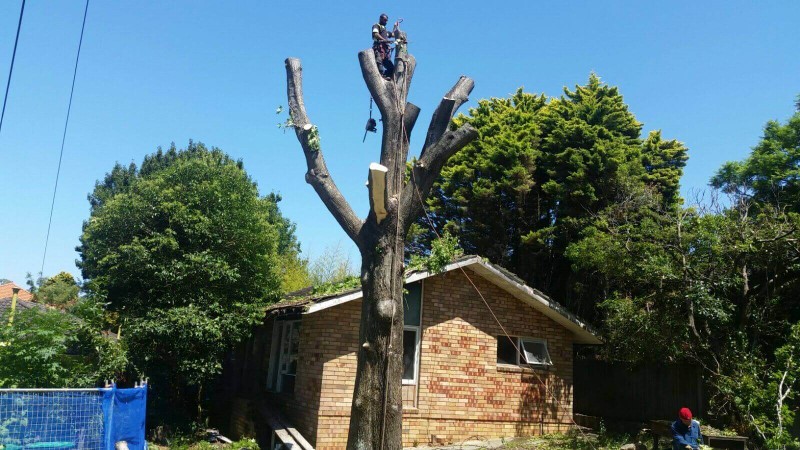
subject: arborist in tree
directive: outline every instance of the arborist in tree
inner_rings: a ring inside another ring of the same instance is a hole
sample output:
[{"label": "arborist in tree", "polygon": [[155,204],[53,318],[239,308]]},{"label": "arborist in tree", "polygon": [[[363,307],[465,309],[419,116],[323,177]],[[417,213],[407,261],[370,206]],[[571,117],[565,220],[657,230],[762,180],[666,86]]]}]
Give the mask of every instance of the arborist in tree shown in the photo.
[{"label": "arborist in tree", "polygon": [[[394,70],[394,65],[390,57],[391,50],[390,45],[390,35],[386,28],[388,21],[388,16],[382,13],[379,18],[379,22],[373,25],[372,29],[373,47],[372,47],[375,54],[376,62],[383,78],[390,78]],[[393,35],[398,26],[397,21],[394,25]]]}]

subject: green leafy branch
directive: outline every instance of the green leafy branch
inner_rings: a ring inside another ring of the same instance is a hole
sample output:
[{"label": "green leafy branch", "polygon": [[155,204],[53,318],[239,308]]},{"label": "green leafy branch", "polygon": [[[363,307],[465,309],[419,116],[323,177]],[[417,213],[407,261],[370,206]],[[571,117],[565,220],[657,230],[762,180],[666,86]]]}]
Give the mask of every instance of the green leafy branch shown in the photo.
[{"label": "green leafy branch", "polygon": [[[290,112],[287,118],[282,122],[278,122],[277,125],[278,128],[283,130],[285,134],[287,129],[295,128],[295,124],[292,117]],[[283,112],[283,106],[279,105],[276,109],[276,115],[280,116]]]},{"label": "green leafy branch", "polygon": [[463,254],[463,250],[459,246],[457,237],[445,231],[444,235],[433,240],[431,244],[431,251],[426,255],[412,255],[408,265],[408,270],[425,270],[433,274],[443,273],[447,265]]},{"label": "green leafy branch", "polygon": [[[303,128],[308,134],[308,144],[310,149],[315,152],[320,151],[321,147],[319,132],[317,126],[310,124],[306,124]],[[296,128],[296,125],[289,111],[288,117],[282,122],[277,122],[277,127],[285,132],[287,129]],[[276,110],[276,114],[281,115],[284,111],[282,106],[279,105]]]}]

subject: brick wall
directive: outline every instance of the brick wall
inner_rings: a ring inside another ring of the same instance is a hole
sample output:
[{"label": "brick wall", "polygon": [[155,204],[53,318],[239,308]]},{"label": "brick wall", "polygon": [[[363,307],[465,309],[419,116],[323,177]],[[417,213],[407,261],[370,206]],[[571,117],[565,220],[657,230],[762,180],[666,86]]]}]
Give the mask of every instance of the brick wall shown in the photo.
[{"label": "brick wall", "polygon": [[[321,450],[328,448],[343,448],[347,438],[350,411],[356,374],[358,341],[360,321],[361,301],[357,300],[330,308],[317,313],[304,316],[301,328],[312,334],[308,337],[314,349],[314,357],[322,366],[322,376],[320,381],[318,421],[316,433],[312,438],[316,449]],[[298,368],[298,376],[305,379],[305,373]],[[302,362],[303,370],[307,364]]]},{"label": "brick wall", "polygon": [[313,444],[313,438],[316,434],[322,364],[321,358],[322,352],[317,349],[317,334],[320,325],[315,323],[316,317],[312,315],[303,317],[300,329],[300,344],[295,392],[291,395],[266,391],[275,317],[268,317],[263,325],[256,327],[252,337],[243,345],[230,355],[224,367],[222,387],[217,394],[215,403],[220,404],[222,413],[215,417],[215,421],[229,437],[236,439],[259,436],[266,431],[266,426],[257,412],[260,402],[266,402],[280,411],[302,435]]},{"label": "brick wall", "polygon": [[223,366],[222,381],[214,394],[212,413],[212,423],[219,428],[226,436],[236,439],[247,437],[255,437],[260,430],[257,409],[259,401],[264,398],[271,344],[273,320],[267,320],[265,324],[255,328],[249,340],[229,354]]},{"label": "brick wall", "polygon": [[[425,280],[423,291],[422,334],[417,408],[404,408],[403,445],[458,442],[477,436],[488,438],[537,434],[568,429],[572,415],[572,334],[540,313],[471,271],[470,275],[509,334],[546,339],[553,364],[549,371],[496,365],[496,337],[503,333],[480,298],[459,270]],[[356,366],[361,301],[354,301],[303,317],[300,362],[294,401],[297,412],[306,411],[305,423],[316,418],[316,426],[306,423],[302,428],[306,437],[320,450],[345,448]],[[312,413],[318,406],[318,416]]]},{"label": "brick wall", "polygon": [[236,439],[241,439],[246,437],[250,438],[256,436],[256,420],[254,420],[257,416],[253,402],[243,398],[235,398],[231,400],[230,407],[231,411],[228,420],[228,430],[223,432]]}]

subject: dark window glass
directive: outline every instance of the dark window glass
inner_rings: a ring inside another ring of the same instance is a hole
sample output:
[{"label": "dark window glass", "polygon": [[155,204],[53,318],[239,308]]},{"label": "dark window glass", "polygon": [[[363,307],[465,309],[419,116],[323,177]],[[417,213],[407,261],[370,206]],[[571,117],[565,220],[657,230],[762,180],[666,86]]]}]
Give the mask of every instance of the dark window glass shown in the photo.
[{"label": "dark window glass", "polygon": [[295,375],[282,375],[282,383],[281,392],[288,393],[293,393],[295,386]]},{"label": "dark window glass", "polygon": [[422,287],[421,282],[416,282],[405,286],[407,293],[404,294],[404,324],[410,326],[420,326],[421,300]]},{"label": "dark window glass", "polygon": [[517,340],[516,336],[510,338],[504,335],[497,337],[497,364],[506,364],[517,365],[517,357],[516,355],[517,351],[515,347]]},{"label": "dark window glass", "polygon": [[526,339],[522,339],[521,342],[524,359],[528,364],[537,365],[550,365],[552,364],[545,342],[537,341]]},{"label": "dark window glass", "polygon": [[417,330],[404,330],[403,337],[403,380],[414,380],[415,378],[416,351],[417,347],[416,343],[417,339]]}]

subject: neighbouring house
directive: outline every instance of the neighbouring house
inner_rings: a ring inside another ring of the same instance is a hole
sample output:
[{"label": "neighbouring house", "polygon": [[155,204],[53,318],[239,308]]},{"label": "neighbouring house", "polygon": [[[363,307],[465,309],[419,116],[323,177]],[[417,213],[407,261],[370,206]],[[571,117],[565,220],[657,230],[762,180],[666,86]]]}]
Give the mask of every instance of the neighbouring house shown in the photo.
[{"label": "neighbouring house", "polygon": [[0,300],[11,299],[13,294],[13,289],[18,289],[18,299],[20,300],[29,301],[33,300],[33,295],[28,291],[19,286],[13,282],[9,281],[0,283]]},{"label": "neighbouring house", "polygon": [[10,312],[12,305],[13,290],[18,289],[17,300],[14,310],[18,311],[35,308],[44,310],[45,306],[39,303],[33,302],[33,295],[28,291],[24,289],[12,282],[9,282],[0,284],[0,316],[6,317]]},{"label": "neighbouring house", "polygon": [[[558,304],[502,268],[474,255],[449,264],[443,273],[410,272],[406,278],[403,382],[403,446],[459,442],[475,436],[486,438],[531,435],[566,430],[573,422],[573,344],[601,344],[599,339],[589,326]],[[319,296],[307,295],[288,299],[268,307],[264,322],[226,364],[218,399],[228,405],[219,419],[232,435],[257,435],[262,439],[275,439],[276,428],[285,428],[319,450],[345,448],[355,376],[362,294],[358,289],[334,295]]]}]

